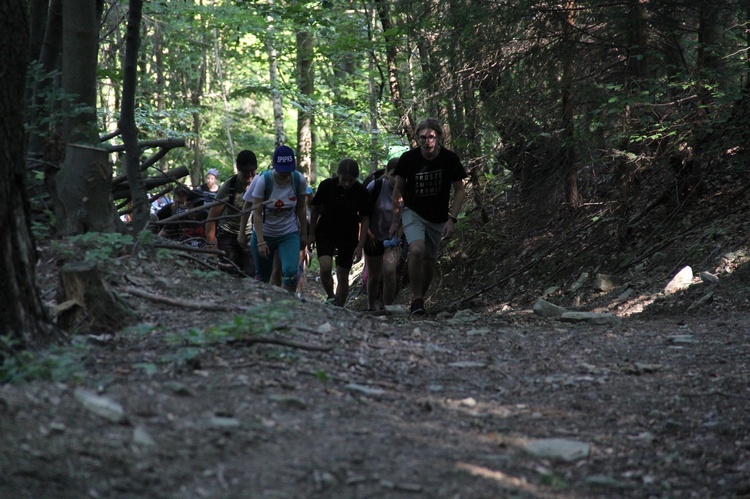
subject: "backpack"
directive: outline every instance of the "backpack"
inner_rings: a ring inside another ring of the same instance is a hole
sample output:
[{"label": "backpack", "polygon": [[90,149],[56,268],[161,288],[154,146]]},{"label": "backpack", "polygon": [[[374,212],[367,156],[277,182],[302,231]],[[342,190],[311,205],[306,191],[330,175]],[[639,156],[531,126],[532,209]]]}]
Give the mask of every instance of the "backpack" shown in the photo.
[{"label": "backpack", "polygon": [[237,174],[233,174],[228,180],[229,187],[230,191],[229,195],[231,200],[232,199],[233,199],[235,194],[237,181]]},{"label": "backpack", "polygon": [[[273,173],[274,169],[269,169],[262,173],[264,180],[264,200],[270,199],[274,186]],[[304,193],[300,192],[301,180],[302,175],[296,170],[292,172],[292,175],[294,190],[299,203]],[[262,220],[265,220],[265,204],[262,210]]]},{"label": "backpack", "polygon": [[385,180],[384,178],[380,178],[374,181],[373,189],[370,194],[370,199],[373,210],[376,205],[381,191],[382,191],[383,183]]},{"label": "backpack", "polygon": [[[274,185],[273,176],[273,171],[274,170],[270,169],[263,172],[265,190],[264,191],[264,200],[268,200],[271,196]],[[298,172],[294,171],[292,176],[293,180],[294,187],[294,191],[296,194],[298,199],[305,194],[300,191],[301,179],[302,175]]]}]

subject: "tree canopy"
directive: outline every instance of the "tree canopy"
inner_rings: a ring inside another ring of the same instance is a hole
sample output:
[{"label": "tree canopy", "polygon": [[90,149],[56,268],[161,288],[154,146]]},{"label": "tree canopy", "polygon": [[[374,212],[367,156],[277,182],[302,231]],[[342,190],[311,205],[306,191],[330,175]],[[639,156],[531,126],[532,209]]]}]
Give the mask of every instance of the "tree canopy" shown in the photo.
[{"label": "tree canopy", "polygon": [[[137,60],[136,124],[140,140],[184,138],[188,147],[173,149],[152,166],[151,175],[179,166],[188,166],[192,185],[198,185],[209,167],[229,176],[237,149],[250,148],[257,153],[262,166],[269,163],[272,149],[282,141],[297,148],[304,170],[312,179],[329,177],[340,158],[355,157],[366,172],[383,166],[390,147],[414,144],[413,127],[422,117],[437,117],[446,125],[449,148],[456,150],[472,170],[473,182],[497,177],[522,199],[576,205],[594,195],[596,179],[602,175],[630,175],[649,167],[672,166],[676,181],[686,189],[703,168],[732,168],[746,156],[750,8],[740,0],[712,4],[696,0],[630,0],[606,4],[589,0],[568,0],[564,2],[444,0],[290,2],[286,0],[248,1],[158,1],[144,3]],[[123,91],[128,3],[112,0],[101,3],[96,90],[96,128],[101,136],[117,130]],[[51,81],[41,77],[30,96],[47,96],[42,108],[29,98],[28,130],[46,130],[48,162],[63,154],[48,154],[64,134],[54,131],[71,116],[86,117],[86,100],[71,108],[67,89],[47,90],[38,83]],[[31,9],[32,26],[47,24],[46,38],[54,36],[56,0],[46,8]],[[52,65],[44,50],[38,49],[34,72],[63,72],[63,82],[87,78],[81,71],[65,79],[66,66]],[[126,170],[115,157],[115,175]],[[32,38],[31,47],[47,47]]]}]

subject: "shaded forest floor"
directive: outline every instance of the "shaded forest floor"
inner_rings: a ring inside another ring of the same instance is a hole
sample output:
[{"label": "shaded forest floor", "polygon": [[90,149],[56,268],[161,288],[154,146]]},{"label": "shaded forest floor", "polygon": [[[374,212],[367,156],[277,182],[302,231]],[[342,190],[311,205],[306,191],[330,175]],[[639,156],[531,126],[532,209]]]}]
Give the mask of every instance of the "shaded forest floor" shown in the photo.
[{"label": "shaded forest floor", "polygon": [[[602,203],[585,207],[573,216],[555,209],[534,211],[481,194],[488,222],[482,223],[477,202],[469,202],[455,239],[445,246],[426,318],[398,314],[374,315],[363,312],[363,298],[354,296],[346,309],[322,305],[320,285],[311,273],[303,303],[272,287],[210,271],[195,255],[184,257],[139,246],[106,259],[107,285],[136,312],[130,326],[118,332],[80,324],[72,348],[52,350],[38,369],[57,379],[0,386],[1,497],[439,497],[462,498],[534,497],[750,497],[750,385],[748,381],[750,350],[748,195],[742,184],[716,189],[707,178],[704,191],[685,201],[659,197],[668,187],[655,181],[633,198],[626,214]],[[605,324],[575,323],[535,316],[531,305],[541,297],[568,310],[609,312],[620,319]],[[38,276],[45,300],[54,305],[59,252],[44,247]],[[666,296],[664,286],[687,264],[696,275],[690,288]],[[605,292],[596,287],[598,274],[610,275],[615,288]],[[699,271],[718,277],[717,283],[697,277]]]}]

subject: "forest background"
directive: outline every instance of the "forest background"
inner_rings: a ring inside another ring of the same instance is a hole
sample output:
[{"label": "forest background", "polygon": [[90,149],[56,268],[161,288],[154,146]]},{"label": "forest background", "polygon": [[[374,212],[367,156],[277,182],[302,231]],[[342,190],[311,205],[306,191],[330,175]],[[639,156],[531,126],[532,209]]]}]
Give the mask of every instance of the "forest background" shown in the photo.
[{"label": "forest background", "polygon": [[[461,156],[470,173],[471,195],[480,211],[500,193],[505,200],[572,212],[607,197],[617,202],[611,212],[628,221],[630,190],[656,173],[667,176],[675,197],[688,198],[709,172],[722,171],[729,178],[745,171],[748,159],[750,6],[741,1],[655,0],[537,2],[418,1],[228,2],[114,2],[38,0],[8,4],[4,13],[14,37],[4,40],[26,48],[5,55],[4,67],[27,68],[22,100],[6,94],[6,170],[17,174],[5,181],[17,194],[4,196],[8,207],[24,207],[26,212],[12,221],[3,220],[6,252],[4,275],[16,275],[17,282],[33,282],[33,237],[141,230],[146,226],[148,201],[176,179],[199,185],[208,168],[217,168],[224,179],[232,173],[235,152],[249,147],[267,165],[274,146],[284,143],[296,148],[300,168],[314,182],[329,176],[339,159],[353,156],[367,172],[383,166],[394,147],[414,146],[414,127],[422,117],[437,116],[446,126],[446,144]],[[29,340],[29,331],[49,331],[42,305],[21,283],[2,290],[26,309],[5,311],[9,331]],[[13,119],[21,107],[24,127],[14,132]],[[132,227],[122,227],[120,215],[132,213]],[[628,238],[624,223],[617,237]],[[28,226],[34,234],[23,240]]]}]

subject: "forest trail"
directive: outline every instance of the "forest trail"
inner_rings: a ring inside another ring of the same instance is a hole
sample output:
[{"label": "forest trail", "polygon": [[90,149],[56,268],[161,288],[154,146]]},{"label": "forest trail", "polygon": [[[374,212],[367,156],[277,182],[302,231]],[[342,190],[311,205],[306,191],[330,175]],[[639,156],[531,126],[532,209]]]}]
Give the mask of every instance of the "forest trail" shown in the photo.
[{"label": "forest trail", "polygon": [[[178,258],[160,262],[136,255],[122,258],[113,266],[123,279],[114,288],[139,313],[139,322],[116,336],[94,331],[76,336],[80,348],[69,354],[71,378],[65,381],[0,386],[0,424],[2,435],[0,497],[466,497],[739,497],[750,494],[750,450],[748,372],[750,319],[743,309],[722,317],[629,317],[614,325],[571,324],[535,316],[528,308],[497,312],[463,310],[416,319],[405,315],[375,316],[314,301],[298,302],[287,294],[251,280],[238,280],[192,271],[192,265]],[[198,310],[127,293],[124,284],[184,302],[215,304]],[[258,337],[280,339],[293,346],[259,342]]]}]

